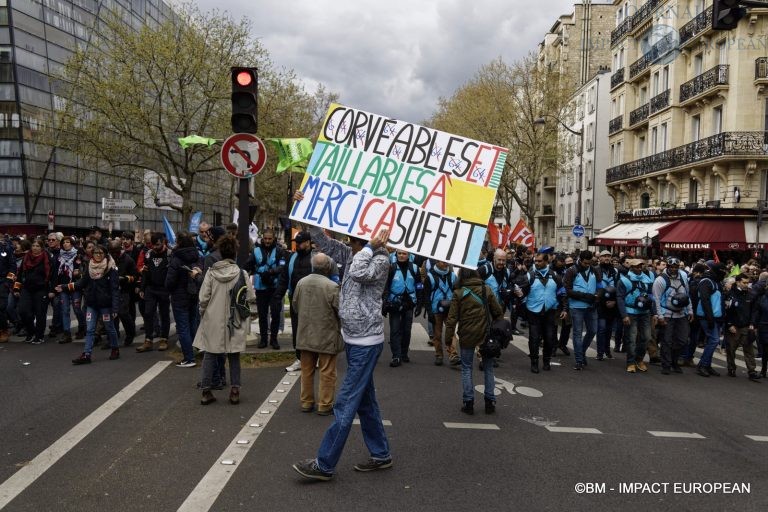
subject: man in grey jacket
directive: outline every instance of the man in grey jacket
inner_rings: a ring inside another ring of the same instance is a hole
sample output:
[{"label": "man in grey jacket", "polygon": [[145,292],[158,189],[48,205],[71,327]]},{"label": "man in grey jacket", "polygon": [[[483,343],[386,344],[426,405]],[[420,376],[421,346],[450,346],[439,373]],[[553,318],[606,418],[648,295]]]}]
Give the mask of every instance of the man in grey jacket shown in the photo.
[{"label": "man in grey jacket", "polygon": [[316,480],[330,480],[334,473],[350,431],[355,415],[359,416],[364,441],[370,452],[370,460],[354,465],[355,470],[364,472],[392,467],[392,460],[387,439],[375,394],[373,372],[384,346],[384,326],[381,312],[382,298],[389,270],[389,260],[385,245],[389,235],[389,230],[381,230],[366,244],[360,239],[353,239],[346,251],[341,250],[340,242],[326,238],[321,242],[317,239],[318,248],[332,256],[337,261],[345,263],[340,295],[339,313],[347,360],[347,371],[335,401],[334,410],[335,420],[325,433],[316,458],[294,463],[293,468],[305,478]]}]

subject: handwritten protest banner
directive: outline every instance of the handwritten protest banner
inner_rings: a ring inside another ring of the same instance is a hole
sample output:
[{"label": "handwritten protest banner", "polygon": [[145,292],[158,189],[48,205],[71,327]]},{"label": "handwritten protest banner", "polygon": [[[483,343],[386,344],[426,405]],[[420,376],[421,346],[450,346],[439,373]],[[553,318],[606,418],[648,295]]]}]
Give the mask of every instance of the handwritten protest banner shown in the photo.
[{"label": "handwritten protest banner", "polygon": [[397,248],[465,267],[476,267],[508,149],[336,104],[332,104],[328,111],[301,185],[305,199],[294,204],[290,219],[357,237],[370,239],[381,227],[390,229],[389,244]]}]

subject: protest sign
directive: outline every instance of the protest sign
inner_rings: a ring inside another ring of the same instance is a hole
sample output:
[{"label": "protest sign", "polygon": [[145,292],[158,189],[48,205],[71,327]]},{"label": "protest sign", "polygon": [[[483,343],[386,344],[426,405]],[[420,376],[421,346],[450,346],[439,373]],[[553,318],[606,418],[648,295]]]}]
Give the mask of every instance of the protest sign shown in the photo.
[{"label": "protest sign", "polygon": [[328,110],[301,186],[305,199],[294,204],[290,219],[352,236],[369,239],[381,228],[390,229],[389,244],[396,248],[469,268],[475,267],[485,237],[489,218],[508,152],[505,148],[351,108],[334,103]]}]

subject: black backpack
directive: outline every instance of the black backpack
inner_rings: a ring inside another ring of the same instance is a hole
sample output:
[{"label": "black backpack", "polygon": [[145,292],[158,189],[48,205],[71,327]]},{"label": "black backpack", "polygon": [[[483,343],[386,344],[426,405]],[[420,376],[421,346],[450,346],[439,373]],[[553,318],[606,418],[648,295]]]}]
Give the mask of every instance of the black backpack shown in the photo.
[{"label": "black backpack", "polygon": [[228,325],[230,336],[233,334],[235,328],[240,327],[242,321],[248,318],[251,314],[248,302],[247,286],[249,285],[245,278],[243,271],[240,269],[238,278],[233,288],[229,290],[230,305],[230,309]]}]

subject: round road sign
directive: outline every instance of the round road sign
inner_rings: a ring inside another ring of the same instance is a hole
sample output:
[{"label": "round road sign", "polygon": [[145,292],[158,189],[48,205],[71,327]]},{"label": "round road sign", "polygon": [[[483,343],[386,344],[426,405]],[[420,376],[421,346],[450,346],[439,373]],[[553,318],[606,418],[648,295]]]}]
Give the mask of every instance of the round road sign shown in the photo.
[{"label": "round road sign", "polygon": [[572,227],[572,233],[574,236],[579,238],[584,236],[585,231],[583,226],[578,224]]},{"label": "round road sign", "polygon": [[245,133],[239,133],[231,136],[226,139],[222,146],[221,155],[221,162],[224,167],[229,173],[238,178],[250,178],[256,175],[263,169],[266,162],[266,149],[264,143],[256,135]]}]

